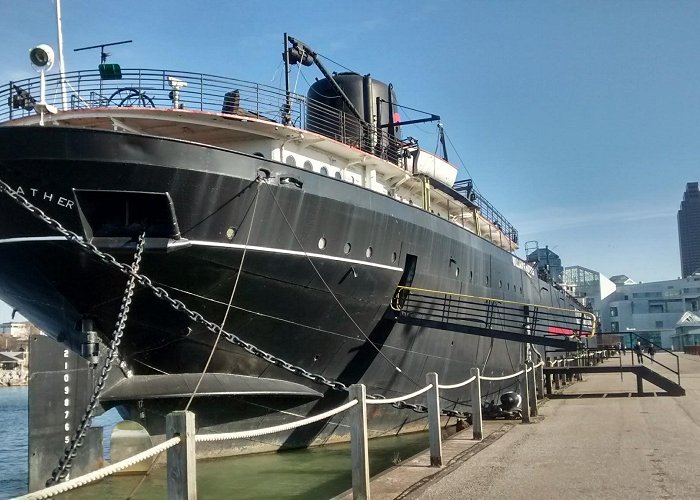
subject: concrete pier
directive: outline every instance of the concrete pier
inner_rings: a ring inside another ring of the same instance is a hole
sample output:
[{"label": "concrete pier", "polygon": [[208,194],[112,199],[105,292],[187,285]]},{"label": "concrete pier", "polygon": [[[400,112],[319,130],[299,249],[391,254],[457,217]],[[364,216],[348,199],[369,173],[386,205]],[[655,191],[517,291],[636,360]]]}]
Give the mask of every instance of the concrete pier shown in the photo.
[{"label": "concrete pier", "polygon": [[[531,424],[522,424],[517,421],[484,421],[484,440],[474,442],[470,428],[443,441],[443,468],[430,468],[429,454],[422,453],[373,478],[370,487],[372,499],[475,499],[590,498],[603,499],[700,498],[700,481],[698,475],[700,460],[700,356],[680,354],[681,379],[687,395],[683,397],[666,396],[648,382],[644,384],[645,396],[637,397],[637,379],[631,374],[625,374],[622,380],[620,374],[586,374],[583,381],[568,385],[560,391],[560,398],[548,400],[539,407],[539,416],[531,418]],[[656,355],[657,360],[669,366],[675,366],[675,359],[664,353]],[[620,363],[613,358],[605,363]],[[673,377],[661,368],[658,372]]]}]

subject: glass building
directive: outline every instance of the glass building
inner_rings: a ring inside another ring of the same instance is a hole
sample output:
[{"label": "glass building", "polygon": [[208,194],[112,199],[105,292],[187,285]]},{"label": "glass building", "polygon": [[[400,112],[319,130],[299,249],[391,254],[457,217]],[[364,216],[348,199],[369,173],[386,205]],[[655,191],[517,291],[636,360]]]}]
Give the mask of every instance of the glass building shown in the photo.
[{"label": "glass building", "polygon": [[700,270],[700,193],[698,182],[687,183],[686,190],[677,216],[681,269],[682,277],[686,277]]}]

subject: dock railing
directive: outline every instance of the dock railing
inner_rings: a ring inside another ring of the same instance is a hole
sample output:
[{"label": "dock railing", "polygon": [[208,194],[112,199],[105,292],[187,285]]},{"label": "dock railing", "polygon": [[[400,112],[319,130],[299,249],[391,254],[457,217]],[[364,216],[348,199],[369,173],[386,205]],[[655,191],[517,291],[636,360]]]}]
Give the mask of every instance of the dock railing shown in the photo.
[{"label": "dock railing", "polygon": [[[641,355],[643,359],[648,359],[653,367],[660,367],[671,372],[677,377],[679,386],[681,382],[680,371],[680,363],[678,355],[656,343],[640,335],[633,332],[628,332],[630,341],[631,348],[629,349],[633,365],[634,365],[637,357],[634,351],[634,346],[636,342],[640,342],[643,348]],[[672,368],[661,362],[656,360],[653,355],[649,354],[649,346],[653,346],[657,352],[664,352],[669,354],[675,359],[676,369]]]},{"label": "dock railing", "polygon": [[[548,367],[566,367],[593,366],[601,363],[607,359],[612,358],[620,358],[620,366],[622,366],[621,360],[621,356],[616,356],[612,349],[602,348],[581,348],[575,352],[553,351],[545,351],[545,365]],[[546,395],[551,395],[553,390],[558,390],[569,383],[582,380],[581,372],[573,373],[556,373],[550,376],[549,374],[545,377],[544,384],[545,382]]]},{"label": "dock railing", "polygon": [[537,414],[537,399],[543,397],[543,361],[536,364],[530,361],[521,365],[521,370],[509,375],[493,377],[481,375],[479,368],[471,368],[470,378],[454,384],[440,384],[437,373],[431,372],[426,375],[426,386],[412,393],[392,398],[382,398],[375,396],[367,396],[365,386],[361,384],[350,385],[348,402],[328,411],[298,421],[261,429],[213,434],[195,434],[195,415],[188,411],[177,411],[166,415],[166,440],[162,443],[121,461],[87,474],[23,496],[18,498],[23,500],[46,499],[98,481],[138,463],[154,457],[167,450],[167,495],[169,499],[192,499],[197,497],[196,476],[196,443],[250,438],[287,431],[333,417],[349,410],[350,422],[353,499],[369,499],[371,495],[369,485],[369,464],[367,418],[367,406],[372,405],[401,403],[424,395],[427,409],[430,458],[430,466],[442,467],[442,456],[440,390],[455,390],[471,384],[472,418],[472,432],[474,440],[481,440],[483,436],[481,393],[481,382],[518,379],[522,400],[522,421],[526,423]]}]

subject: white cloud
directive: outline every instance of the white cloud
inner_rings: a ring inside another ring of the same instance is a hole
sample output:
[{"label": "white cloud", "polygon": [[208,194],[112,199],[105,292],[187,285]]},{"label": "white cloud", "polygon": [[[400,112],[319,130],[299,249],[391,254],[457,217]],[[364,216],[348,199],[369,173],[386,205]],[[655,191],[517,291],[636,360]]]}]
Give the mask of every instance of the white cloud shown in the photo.
[{"label": "white cloud", "polygon": [[673,218],[678,211],[668,208],[661,210],[656,206],[642,205],[632,206],[628,203],[616,203],[602,204],[598,203],[594,206],[582,208],[576,208],[557,206],[552,206],[546,209],[538,209],[528,213],[521,213],[513,217],[514,224],[521,234],[536,233],[547,233],[578,228],[595,227],[604,224],[608,221],[612,224],[618,225],[622,223],[637,222],[648,220]]}]

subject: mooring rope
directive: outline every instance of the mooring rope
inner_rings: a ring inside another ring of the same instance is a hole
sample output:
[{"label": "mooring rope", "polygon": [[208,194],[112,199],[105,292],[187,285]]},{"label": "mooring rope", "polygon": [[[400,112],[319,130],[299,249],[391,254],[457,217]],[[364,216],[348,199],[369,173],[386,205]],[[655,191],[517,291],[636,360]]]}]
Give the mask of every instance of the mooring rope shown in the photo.
[{"label": "mooring rope", "polygon": [[229,300],[224,316],[219,327],[218,332],[204,367],[196,385],[185,407],[186,412],[189,408],[197,392],[208,369],[223,332],[224,327],[229,314],[241,275],[243,272],[243,266],[246,256],[252,231],[254,224],[260,188],[260,181],[258,181],[257,188],[254,199],[254,204],[246,240],[238,271]]}]

